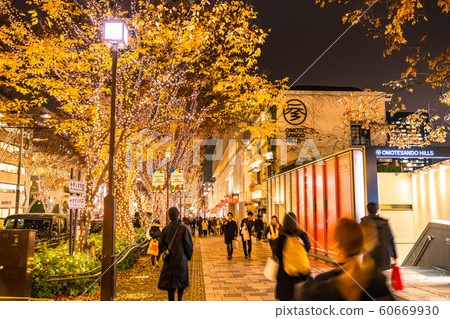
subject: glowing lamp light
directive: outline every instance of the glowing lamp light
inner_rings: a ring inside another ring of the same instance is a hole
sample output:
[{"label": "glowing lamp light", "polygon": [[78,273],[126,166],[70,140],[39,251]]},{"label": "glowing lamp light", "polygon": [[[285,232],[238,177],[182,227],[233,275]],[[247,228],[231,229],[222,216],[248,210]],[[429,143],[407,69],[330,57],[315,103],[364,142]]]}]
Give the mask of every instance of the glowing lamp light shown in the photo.
[{"label": "glowing lamp light", "polygon": [[253,169],[260,167],[263,162],[262,160],[258,160],[256,161],[250,165],[250,168]]},{"label": "glowing lamp light", "polygon": [[126,26],[125,22],[124,22],[120,20],[108,20],[104,22],[104,40],[111,43],[116,43],[120,46],[126,46],[128,42],[128,30]]}]

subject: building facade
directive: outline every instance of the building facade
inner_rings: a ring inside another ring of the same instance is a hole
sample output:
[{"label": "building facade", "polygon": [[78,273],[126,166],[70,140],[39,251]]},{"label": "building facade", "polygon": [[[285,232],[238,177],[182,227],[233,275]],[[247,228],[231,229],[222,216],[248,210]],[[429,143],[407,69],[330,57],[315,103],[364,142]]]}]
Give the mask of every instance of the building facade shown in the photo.
[{"label": "building facade", "polygon": [[[360,124],[354,122],[350,128],[343,129],[342,120],[346,110],[341,100],[346,97],[368,94],[355,88],[305,87],[295,87],[285,93],[284,100],[279,106],[267,111],[264,115],[275,119],[280,129],[277,137],[268,139],[259,139],[247,136],[236,137],[237,129],[230,128],[229,132],[217,140],[213,162],[213,175],[216,180],[213,186],[213,194],[209,193],[207,212],[217,216],[224,216],[228,210],[233,213],[238,220],[244,218],[247,212],[251,211],[262,216],[266,222],[273,214],[282,218],[286,212],[295,210],[293,204],[278,205],[274,188],[269,186],[268,181],[271,177],[354,146],[371,145],[385,145],[385,138],[380,134],[364,130]],[[384,98],[373,99],[381,114],[385,114]],[[287,175],[283,181],[285,185],[296,184],[296,175]],[[282,188],[288,192],[292,187]],[[384,93],[375,93],[379,97]],[[289,198],[293,194],[286,194]]]}]

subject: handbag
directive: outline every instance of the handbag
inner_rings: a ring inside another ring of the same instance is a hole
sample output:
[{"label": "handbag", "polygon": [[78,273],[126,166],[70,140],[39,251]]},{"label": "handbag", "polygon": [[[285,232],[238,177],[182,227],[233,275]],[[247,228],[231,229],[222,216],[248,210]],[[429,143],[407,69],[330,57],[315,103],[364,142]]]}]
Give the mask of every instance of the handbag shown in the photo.
[{"label": "handbag", "polygon": [[178,230],[178,226],[167,249],[162,253],[161,257],[164,262],[165,262],[169,259],[171,252],[172,245]]},{"label": "handbag", "polygon": [[295,236],[286,236],[283,247],[282,255],[283,261],[283,269],[288,275],[292,277],[296,277],[309,274],[310,272],[310,265],[307,253],[304,247],[303,241],[299,237]]},{"label": "handbag", "polygon": [[241,230],[241,233],[243,237],[243,240],[246,241],[250,240],[250,237],[248,229],[246,225],[247,224],[244,224]]},{"label": "handbag", "polygon": [[268,257],[265,267],[264,271],[264,275],[268,280],[272,281],[276,281],[277,279],[278,271],[279,267],[279,263],[272,257]]},{"label": "handbag", "polygon": [[147,249],[147,254],[152,255],[158,256],[158,243],[159,243],[158,239],[152,239],[149,244],[148,251]]},{"label": "handbag", "polygon": [[237,239],[233,239],[232,242],[232,248],[234,249],[238,249],[238,240]]},{"label": "handbag", "polygon": [[403,290],[401,278],[399,268],[396,264],[393,264],[392,266],[391,283],[392,287],[396,290]]}]

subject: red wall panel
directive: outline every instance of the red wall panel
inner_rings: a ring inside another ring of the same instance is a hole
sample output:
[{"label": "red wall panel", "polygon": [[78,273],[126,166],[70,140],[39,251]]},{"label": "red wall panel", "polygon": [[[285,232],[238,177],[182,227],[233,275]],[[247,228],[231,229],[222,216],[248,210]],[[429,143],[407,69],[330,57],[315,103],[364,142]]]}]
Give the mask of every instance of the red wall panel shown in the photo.
[{"label": "red wall panel", "polygon": [[326,249],[329,254],[333,256],[332,248],[333,238],[333,234],[332,232],[338,218],[337,201],[338,193],[337,195],[336,180],[336,163],[334,158],[325,162],[325,182],[326,210],[326,232],[327,242]]},{"label": "red wall panel", "polygon": [[315,182],[315,199],[316,203],[315,208],[316,208],[315,215],[315,230],[317,245],[317,252],[324,253],[325,251],[325,222],[324,187],[324,164],[314,164]]},{"label": "red wall panel", "polygon": [[352,218],[352,204],[351,185],[350,162],[350,153],[342,156],[338,157],[338,182],[339,204],[339,218]]},{"label": "red wall panel", "polygon": [[305,219],[306,215],[305,210],[306,205],[305,196],[305,182],[304,169],[299,169],[297,172],[297,178],[298,190],[297,194],[298,204],[298,216],[300,228],[304,231],[306,230],[306,226]]},{"label": "red wall panel", "polygon": [[315,234],[315,218],[314,196],[315,198],[314,189],[314,175],[313,166],[308,166],[306,169],[306,231],[308,234],[312,249],[315,250],[316,246],[315,239],[316,241]]}]

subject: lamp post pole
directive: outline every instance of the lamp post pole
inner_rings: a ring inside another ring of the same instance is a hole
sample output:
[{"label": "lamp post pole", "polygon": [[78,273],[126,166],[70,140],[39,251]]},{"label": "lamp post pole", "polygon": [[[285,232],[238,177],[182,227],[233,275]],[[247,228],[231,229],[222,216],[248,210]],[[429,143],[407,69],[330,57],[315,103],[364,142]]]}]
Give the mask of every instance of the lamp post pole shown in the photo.
[{"label": "lamp post pole", "polygon": [[101,301],[107,301],[114,300],[116,293],[116,273],[117,269],[116,265],[115,244],[115,200],[113,192],[114,180],[114,164],[115,142],[115,128],[116,124],[115,119],[116,81],[118,43],[112,43],[112,77],[111,100],[110,133],[108,183],[108,193],[104,200],[103,240],[102,255],[102,271],[103,275],[101,279]]}]

